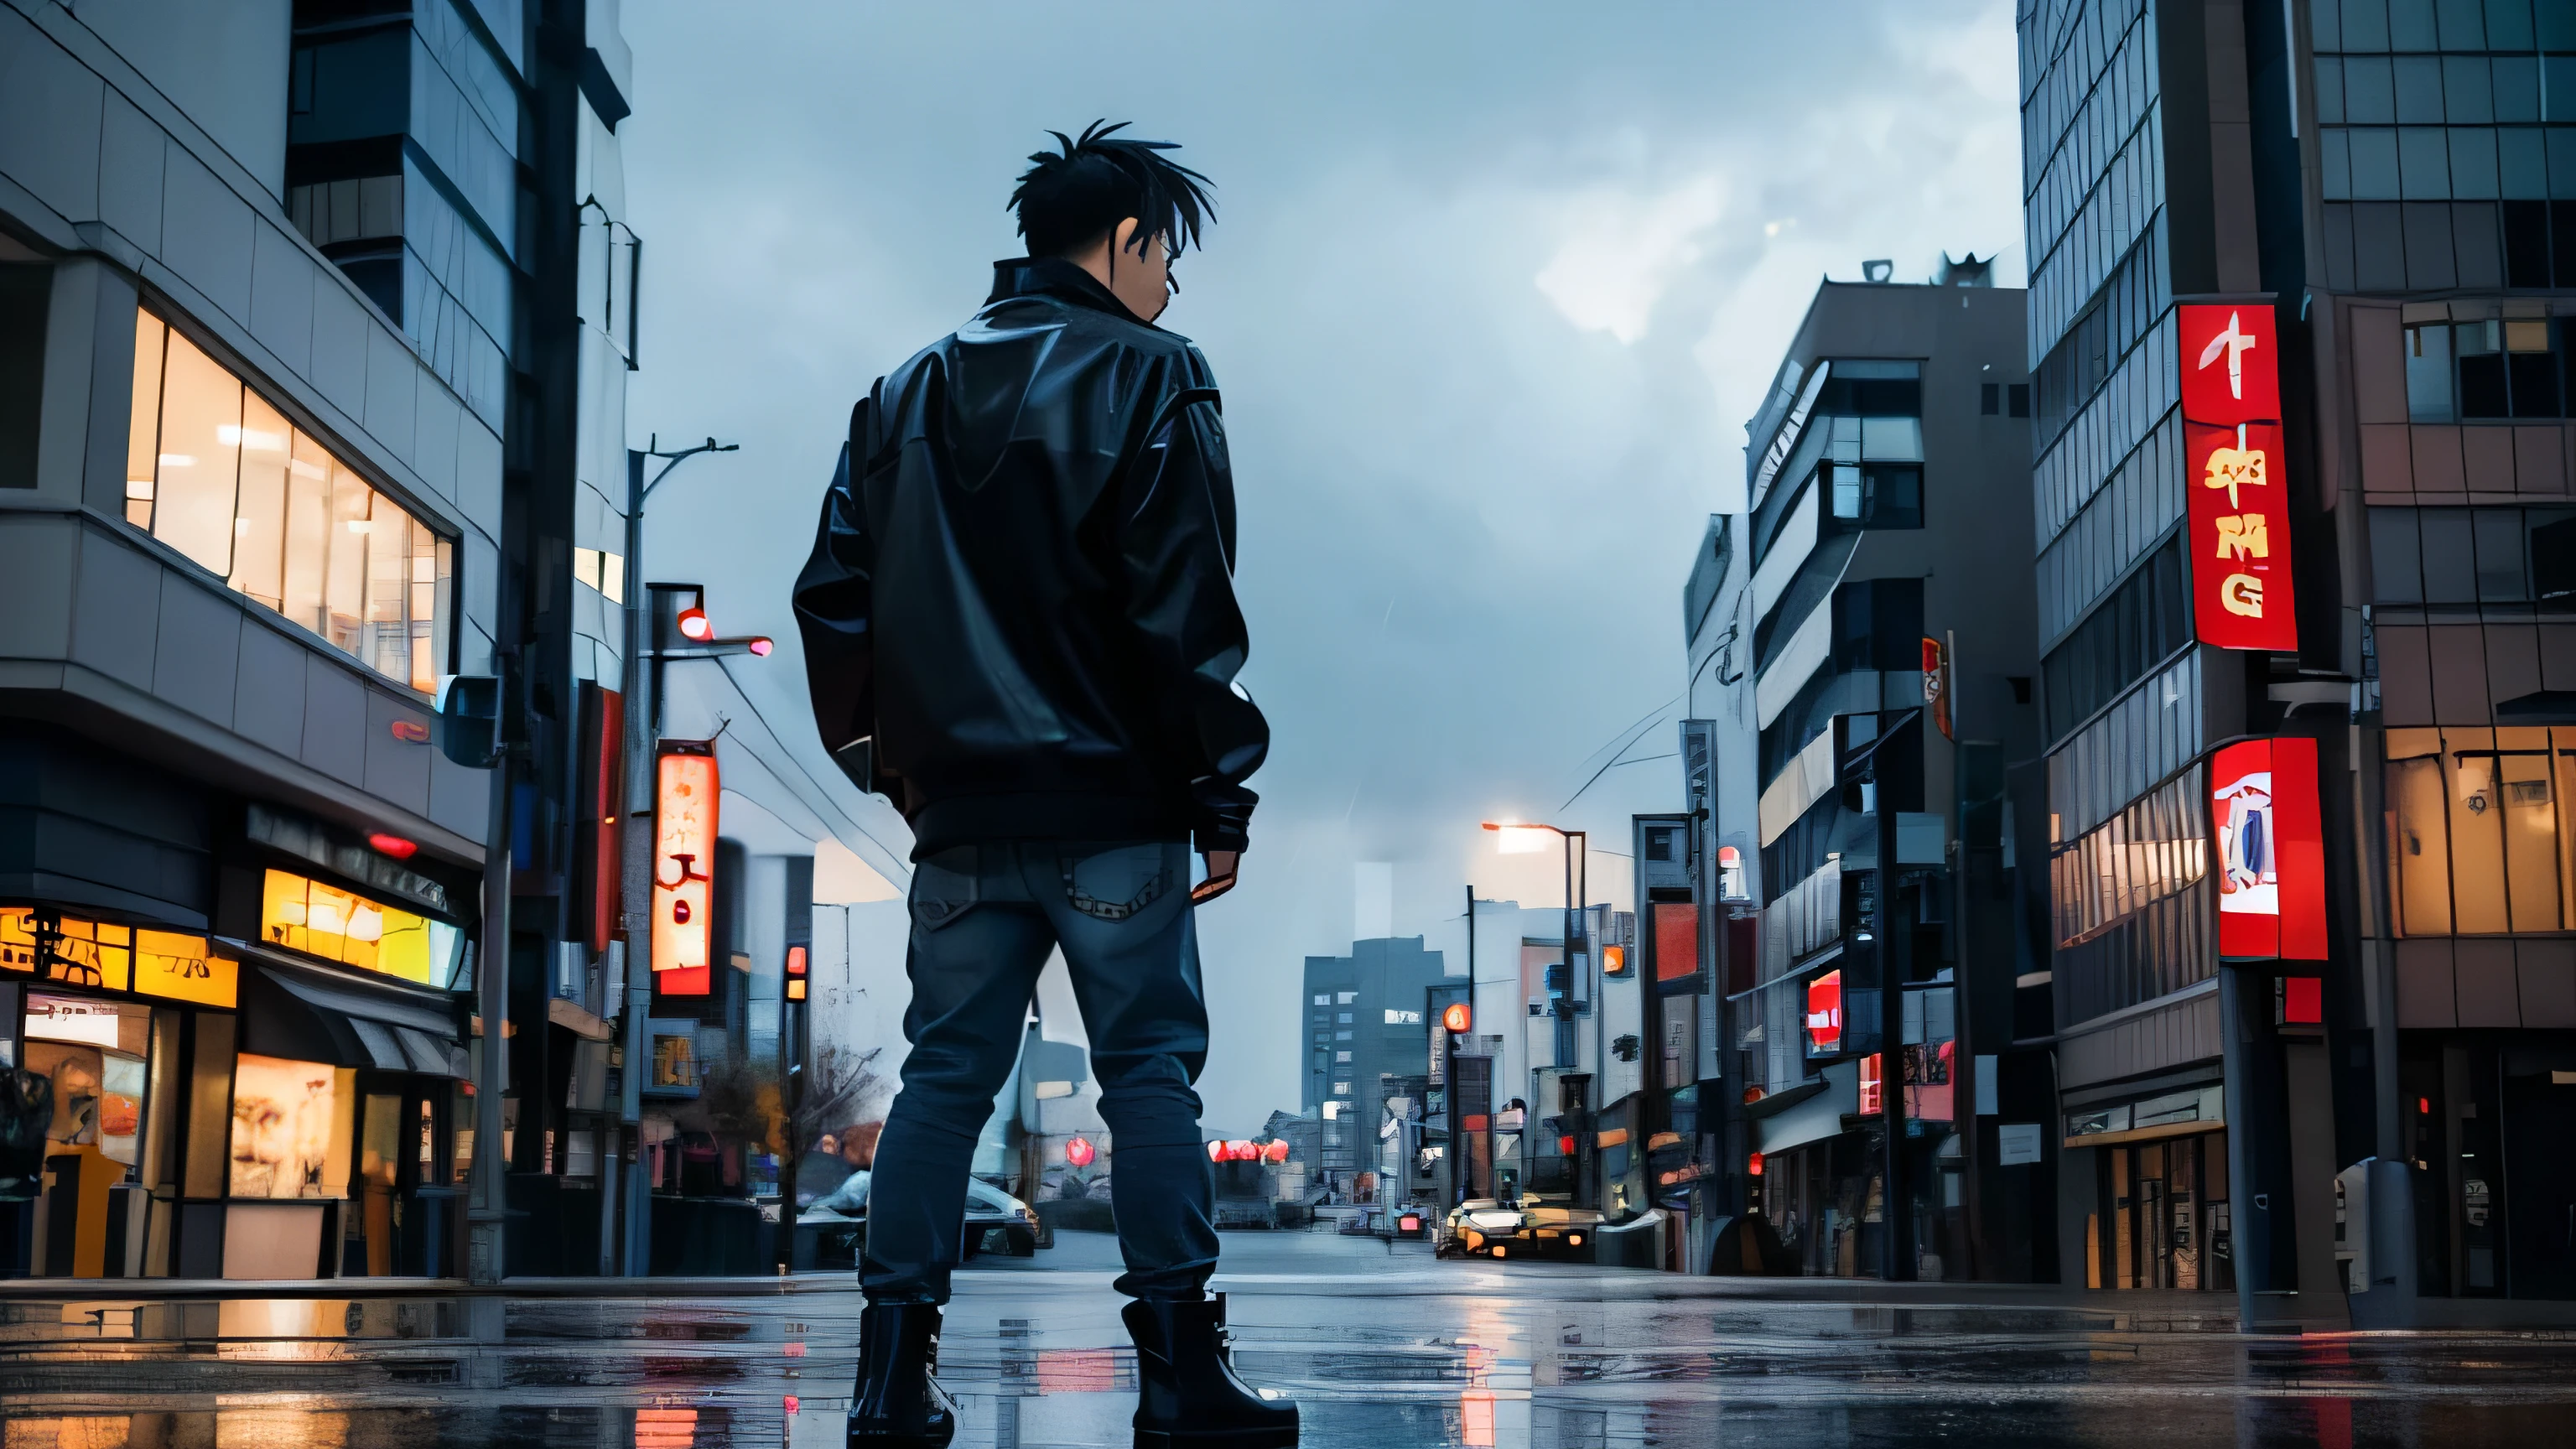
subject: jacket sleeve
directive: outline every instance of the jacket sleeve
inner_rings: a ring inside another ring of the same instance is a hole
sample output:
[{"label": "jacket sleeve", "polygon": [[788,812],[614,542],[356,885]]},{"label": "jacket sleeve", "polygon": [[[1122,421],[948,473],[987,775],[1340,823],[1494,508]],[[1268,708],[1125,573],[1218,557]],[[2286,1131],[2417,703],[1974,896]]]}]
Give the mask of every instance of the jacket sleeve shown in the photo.
[{"label": "jacket sleeve", "polygon": [[865,448],[874,430],[875,409],[873,397],[862,400],[854,411],[850,440],[845,442],[825,496],[813,550],[794,586],[793,600],[818,730],[826,747],[836,753],[875,734],[873,573],[874,545],[868,530],[860,476],[854,476],[853,447]]},{"label": "jacket sleeve", "polygon": [[1120,548],[1127,586],[1129,617],[1143,639],[1149,678],[1160,707],[1163,745],[1179,755],[1172,763],[1188,782],[1199,850],[1244,850],[1257,795],[1243,784],[1265,759],[1270,730],[1258,707],[1233,683],[1249,652],[1246,627],[1230,584],[1235,542],[1234,498],[1216,390],[1205,385],[1171,388],[1160,402],[1142,449],[1126,473]]}]

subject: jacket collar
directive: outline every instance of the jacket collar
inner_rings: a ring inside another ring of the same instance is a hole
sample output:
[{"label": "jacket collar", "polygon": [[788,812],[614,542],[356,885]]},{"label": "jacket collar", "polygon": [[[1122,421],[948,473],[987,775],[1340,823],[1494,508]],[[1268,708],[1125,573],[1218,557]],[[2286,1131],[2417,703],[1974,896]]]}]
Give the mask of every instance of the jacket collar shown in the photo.
[{"label": "jacket collar", "polygon": [[1022,258],[995,261],[995,283],[986,305],[1020,295],[1045,295],[1100,310],[1139,326],[1152,327],[1152,323],[1137,316],[1106,287],[1083,268],[1064,258]]}]

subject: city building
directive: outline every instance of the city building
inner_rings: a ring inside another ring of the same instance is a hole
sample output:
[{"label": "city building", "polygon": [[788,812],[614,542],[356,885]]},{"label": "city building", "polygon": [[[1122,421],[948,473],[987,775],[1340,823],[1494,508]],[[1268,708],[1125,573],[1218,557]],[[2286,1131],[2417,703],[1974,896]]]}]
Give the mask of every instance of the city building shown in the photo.
[{"label": "city building", "polygon": [[[11,800],[0,858],[0,1042],[12,1066],[51,1085],[53,1137],[22,1201],[0,1188],[0,1273],[267,1278],[607,1271],[620,1129],[608,1022],[619,1009],[617,801],[596,788],[617,747],[626,374],[635,362],[634,266],[614,127],[628,112],[628,60],[611,5],[257,0],[240,6],[14,4],[0,11],[0,62],[12,77],[0,126],[0,255],[11,416],[0,541],[15,614],[5,712]],[[433,743],[436,691],[452,675],[505,678],[506,789]],[[478,1041],[494,1007],[507,1019],[506,1077]],[[509,948],[488,939],[496,899],[508,903]],[[475,1087],[501,1088],[496,1142]]]},{"label": "city building", "polygon": [[[1748,514],[1712,519],[1684,591],[1692,675],[1682,749],[1690,815],[1703,821],[1693,859],[1645,871],[1643,910],[1673,912],[1673,956],[1685,935],[1725,1012],[1667,1018],[1682,1031],[1665,1048],[1676,1069],[1700,1047],[1689,1027],[1705,1027],[1710,1056],[1683,1085],[1725,1080],[1704,1129],[1716,1179],[1707,1213],[1758,1211],[1805,1273],[1902,1277],[2052,1278],[2047,1242],[2014,1213],[2046,1166],[1999,1154],[2003,1121],[2048,1107],[2044,1055],[2014,1045],[2015,982],[2032,978],[2020,959],[2013,828],[2040,813],[2034,775],[2007,767],[2038,756],[2030,591],[2016,571],[1991,567],[2029,536],[2018,480],[2028,468],[2029,385],[2021,363],[2024,294],[1991,286],[1986,264],[1969,259],[1923,285],[1890,282],[1887,263],[1866,263],[1864,283],[1821,283],[1747,437]],[[1689,1145],[1675,1135],[1673,1172],[1690,1171]],[[1670,823],[1640,817],[1646,845]]]},{"label": "city building", "polygon": [[2046,691],[2062,1223],[2071,1283],[2235,1291],[2246,1322],[2370,1326],[2507,1321],[2520,1301],[2576,1298],[2566,1126],[2576,1115],[2576,984],[2565,751],[2576,745],[2576,618],[2570,618],[2566,329],[2569,183],[2542,78],[2576,42],[2576,15],[2554,3],[2469,6],[2303,0],[2285,7],[2075,4],[2021,17],[2031,356],[2039,379],[2033,470]]},{"label": "city building", "polygon": [[1432,1025],[1440,1009],[1433,997],[1449,980],[1442,953],[1425,949],[1423,937],[1354,940],[1349,956],[1309,956],[1304,966],[1306,1068],[1301,1080],[1301,1114],[1320,1119],[1314,1182],[1342,1200],[1350,1200],[1365,1173],[1375,1185],[1386,1164],[1380,1128],[1388,1123],[1420,1122],[1429,1084]]}]

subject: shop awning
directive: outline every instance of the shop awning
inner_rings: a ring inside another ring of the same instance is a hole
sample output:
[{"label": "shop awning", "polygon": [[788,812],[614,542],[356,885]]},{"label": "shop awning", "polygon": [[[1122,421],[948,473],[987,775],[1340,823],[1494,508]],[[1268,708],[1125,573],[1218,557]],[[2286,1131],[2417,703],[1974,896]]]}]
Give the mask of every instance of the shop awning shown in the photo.
[{"label": "shop awning", "polygon": [[1843,1117],[1858,1110],[1858,1067],[1849,1061],[1829,1065],[1820,1072],[1825,1089],[1755,1123],[1759,1151],[1769,1155],[1837,1136],[1844,1132]]},{"label": "shop awning", "polygon": [[343,1066],[466,1078],[467,1059],[453,1010],[436,998],[407,988],[348,979],[305,966],[254,945],[226,941],[243,959],[241,1002],[244,1051]]}]

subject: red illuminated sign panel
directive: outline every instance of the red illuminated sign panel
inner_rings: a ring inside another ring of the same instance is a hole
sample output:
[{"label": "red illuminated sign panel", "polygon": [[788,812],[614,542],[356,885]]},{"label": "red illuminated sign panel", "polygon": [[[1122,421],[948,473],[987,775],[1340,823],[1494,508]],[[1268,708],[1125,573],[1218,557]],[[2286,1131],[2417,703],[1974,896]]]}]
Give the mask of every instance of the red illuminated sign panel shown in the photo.
[{"label": "red illuminated sign panel", "polygon": [[2187,304],[2179,307],[2179,358],[2186,447],[2187,534],[2197,639],[2229,649],[2291,651],[2297,647],[2287,480],[2282,459],[2277,334],[2273,310],[2266,304]]},{"label": "red illuminated sign panel", "polygon": [[657,989],[670,996],[707,996],[711,986],[712,875],[719,822],[720,782],[716,758],[707,744],[666,743],[657,761],[654,828],[655,848],[651,886],[650,964]]},{"label": "red illuminated sign panel", "polygon": [[2246,741],[2222,747],[2211,759],[2210,773],[2214,854],[2219,878],[2219,944],[2222,957],[2321,960],[2327,958],[2323,851],[2316,742],[2307,738],[2282,737]]},{"label": "red illuminated sign panel", "polygon": [[1837,969],[1807,983],[1806,1007],[1804,1023],[1811,1054],[1829,1053],[1839,1049],[1843,1026],[1841,974]]}]

